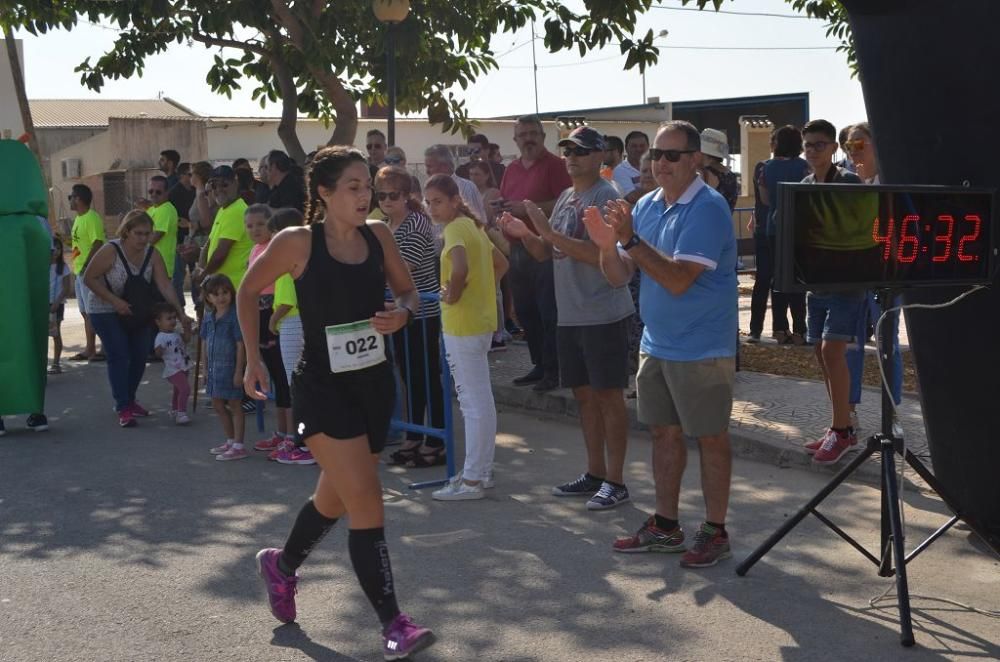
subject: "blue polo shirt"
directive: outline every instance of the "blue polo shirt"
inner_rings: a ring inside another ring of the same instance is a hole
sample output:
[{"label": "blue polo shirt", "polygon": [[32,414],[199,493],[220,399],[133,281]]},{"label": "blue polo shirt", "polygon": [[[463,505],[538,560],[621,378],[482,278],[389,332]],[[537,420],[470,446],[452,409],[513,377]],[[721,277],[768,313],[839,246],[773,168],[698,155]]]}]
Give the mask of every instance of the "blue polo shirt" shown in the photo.
[{"label": "blue polo shirt", "polygon": [[705,269],[683,295],[675,296],[642,271],[640,288],[640,312],[645,325],[640,347],[642,351],[660,359],[675,361],[688,361],[735,356],[738,330],[738,302],[736,269],[737,251],[731,212],[725,199],[698,177],[674,204],[667,206],[660,188],[638,200],[633,212],[634,231],[646,242],[667,256],[704,265]]}]

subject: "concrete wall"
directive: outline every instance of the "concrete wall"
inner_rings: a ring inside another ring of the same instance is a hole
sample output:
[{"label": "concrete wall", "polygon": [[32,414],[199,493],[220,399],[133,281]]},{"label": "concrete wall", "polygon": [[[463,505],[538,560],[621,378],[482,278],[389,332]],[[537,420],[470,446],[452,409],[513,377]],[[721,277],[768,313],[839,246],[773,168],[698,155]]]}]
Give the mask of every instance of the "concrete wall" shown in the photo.
[{"label": "concrete wall", "polygon": [[115,159],[119,162],[113,167],[126,169],[139,168],[157,168],[160,152],[166,149],[175,149],[180,153],[182,160],[192,162],[206,159],[209,154],[204,120],[199,118],[188,119],[174,118],[165,119],[157,118],[110,118],[108,132],[110,133]]}]

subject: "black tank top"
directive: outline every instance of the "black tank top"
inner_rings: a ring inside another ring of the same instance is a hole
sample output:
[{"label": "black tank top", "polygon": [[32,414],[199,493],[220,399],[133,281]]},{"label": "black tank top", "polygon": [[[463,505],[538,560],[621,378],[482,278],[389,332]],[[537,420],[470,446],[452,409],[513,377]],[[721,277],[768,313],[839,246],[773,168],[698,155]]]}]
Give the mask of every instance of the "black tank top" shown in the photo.
[{"label": "black tank top", "polygon": [[357,228],[368,245],[368,257],[360,264],[347,264],[335,260],[327,250],[323,222],[309,226],[312,235],[310,256],[304,271],[295,282],[296,293],[303,330],[304,344],[302,359],[305,368],[330,374],[325,327],[371,319],[376,312],[384,310],[386,282],[384,267],[384,255],[380,241],[366,224]]}]

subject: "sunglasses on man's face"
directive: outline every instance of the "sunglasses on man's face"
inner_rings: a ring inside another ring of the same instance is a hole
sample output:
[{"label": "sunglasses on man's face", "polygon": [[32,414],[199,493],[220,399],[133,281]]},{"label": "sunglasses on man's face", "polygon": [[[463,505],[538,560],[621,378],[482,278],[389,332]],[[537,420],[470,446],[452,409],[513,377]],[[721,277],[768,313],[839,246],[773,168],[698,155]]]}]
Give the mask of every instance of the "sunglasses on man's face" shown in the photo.
[{"label": "sunglasses on man's face", "polygon": [[398,165],[402,163],[402,158],[397,156],[386,156],[384,162],[388,165]]},{"label": "sunglasses on man's face", "polygon": [[76,196],[72,194],[70,195],[68,195],[68,201],[71,202],[73,201]]},{"label": "sunglasses on man's face", "polygon": [[148,189],[147,193],[152,196],[155,195],[161,195],[165,192],[161,189],[157,189],[153,188],[155,189]]},{"label": "sunglasses on man's face", "polygon": [[860,151],[864,149],[867,143],[864,139],[856,139],[854,140],[849,140],[845,141],[844,146],[845,150],[849,152],[853,152]]},{"label": "sunglasses on man's face", "polygon": [[581,157],[590,155],[595,151],[588,148],[577,146],[572,147],[563,147],[562,153],[564,157],[576,156]]},{"label": "sunglasses on man's face", "polygon": [[368,143],[367,145],[366,143],[366,148],[369,152],[370,151],[376,148],[380,148],[384,149],[385,147],[384,145],[376,143]]},{"label": "sunglasses on man's face", "polygon": [[651,148],[649,151],[651,160],[655,162],[665,157],[670,163],[678,162],[683,154],[690,154],[696,152],[697,150],[688,149],[684,150],[664,149]]},{"label": "sunglasses on man's face", "polygon": [[803,146],[806,151],[824,151],[828,146],[837,144],[829,141],[817,141],[815,142],[807,142],[803,143]]},{"label": "sunglasses on man's face", "polygon": [[381,191],[376,193],[377,200],[381,202],[387,199],[392,201],[396,201],[400,199],[404,194],[400,191],[395,191],[387,192]]}]

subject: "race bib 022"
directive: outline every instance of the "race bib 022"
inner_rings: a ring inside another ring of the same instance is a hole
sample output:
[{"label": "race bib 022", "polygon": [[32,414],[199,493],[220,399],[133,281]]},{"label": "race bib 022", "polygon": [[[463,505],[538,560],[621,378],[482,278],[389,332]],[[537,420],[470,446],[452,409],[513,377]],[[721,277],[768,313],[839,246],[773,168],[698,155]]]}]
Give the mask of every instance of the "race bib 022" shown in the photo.
[{"label": "race bib 022", "polygon": [[338,373],[360,370],[386,361],[383,335],[375,331],[369,319],[357,322],[330,326],[325,328],[331,372]]}]

